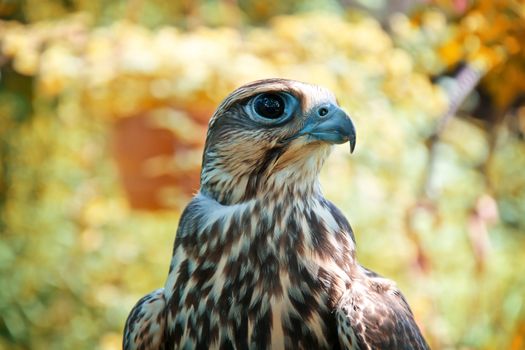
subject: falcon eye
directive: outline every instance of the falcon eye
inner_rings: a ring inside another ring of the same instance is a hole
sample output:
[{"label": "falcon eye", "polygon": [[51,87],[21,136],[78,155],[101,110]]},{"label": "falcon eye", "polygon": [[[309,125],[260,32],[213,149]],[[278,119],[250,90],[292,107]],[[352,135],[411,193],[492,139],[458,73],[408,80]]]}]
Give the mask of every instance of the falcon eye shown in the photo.
[{"label": "falcon eye", "polygon": [[269,119],[277,119],[284,115],[285,109],[285,101],[280,95],[272,93],[263,93],[256,97],[253,103],[253,107],[256,113],[260,116]]},{"label": "falcon eye", "polygon": [[299,100],[292,94],[282,91],[284,92],[267,92],[256,95],[249,100],[247,104],[244,104],[248,117],[253,121],[260,125],[265,125],[269,127],[273,127],[278,126],[292,119],[295,114],[300,108]]}]

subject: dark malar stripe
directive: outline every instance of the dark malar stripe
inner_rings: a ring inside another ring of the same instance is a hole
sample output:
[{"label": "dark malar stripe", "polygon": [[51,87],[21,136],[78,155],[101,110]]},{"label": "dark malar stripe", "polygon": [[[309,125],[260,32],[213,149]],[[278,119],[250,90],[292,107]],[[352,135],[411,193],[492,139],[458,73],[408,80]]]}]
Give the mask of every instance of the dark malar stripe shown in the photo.
[{"label": "dark malar stripe", "polygon": [[247,186],[244,194],[241,200],[248,200],[254,197],[257,193],[260,188],[260,184],[264,177],[267,169],[269,165],[278,160],[278,158],[287,150],[287,145],[283,145],[285,146],[275,147],[270,149],[266,152],[261,161],[258,165],[250,174],[248,180]]}]

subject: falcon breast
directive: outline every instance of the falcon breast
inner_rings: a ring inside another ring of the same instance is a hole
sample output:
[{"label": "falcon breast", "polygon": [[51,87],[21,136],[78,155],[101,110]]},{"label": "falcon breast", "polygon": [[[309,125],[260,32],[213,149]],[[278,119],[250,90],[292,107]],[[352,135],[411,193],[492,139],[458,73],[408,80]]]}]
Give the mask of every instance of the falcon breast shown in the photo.
[{"label": "falcon breast", "polygon": [[338,105],[332,93],[321,87],[284,79],[271,79],[253,82],[238,88],[223,101],[210,120],[203,158],[200,190],[183,212],[177,232],[168,276],[164,287],[147,295],[135,305],[126,322],[123,345],[125,349],[428,349],[405,299],[393,283],[359,265],[355,256],[355,242],[351,227],[341,212],[323,196],[319,185],[318,174],[333,144],[349,142],[352,152],[356,141],[355,129],[349,117]]}]

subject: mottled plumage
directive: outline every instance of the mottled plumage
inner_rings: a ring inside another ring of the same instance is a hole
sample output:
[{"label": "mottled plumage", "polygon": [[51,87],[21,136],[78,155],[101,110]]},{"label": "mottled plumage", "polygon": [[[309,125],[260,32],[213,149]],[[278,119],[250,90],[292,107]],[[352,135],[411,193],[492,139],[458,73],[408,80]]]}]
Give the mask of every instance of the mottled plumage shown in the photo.
[{"label": "mottled plumage", "polygon": [[203,158],[200,190],[183,212],[177,233],[168,277],[165,286],[140,300],[129,315],[124,333],[124,349],[428,349],[406,301],[394,284],[359,265],[355,256],[355,243],[351,227],[341,212],[322,195],[318,181],[318,173],[333,144],[350,141],[352,150],[355,143],[355,132],[348,116],[339,108],[333,95],[326,89],[294,81],[273,79],[258,81],[239,88],[225,99],[211,119]]}]

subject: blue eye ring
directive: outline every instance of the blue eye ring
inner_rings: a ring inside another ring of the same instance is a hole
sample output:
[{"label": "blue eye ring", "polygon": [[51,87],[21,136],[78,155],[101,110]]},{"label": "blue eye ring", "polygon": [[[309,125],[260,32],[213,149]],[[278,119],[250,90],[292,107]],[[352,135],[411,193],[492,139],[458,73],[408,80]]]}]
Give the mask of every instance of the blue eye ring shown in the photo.
[{"label": "blue eye ring", "polygon": [[265,92],[257,95],[251,99],[248,106],[251,118],[261,124],[271,125],[280,124],[289,120],[293,115],[299,104],[296,98],[291,94],[283,92]]}]

